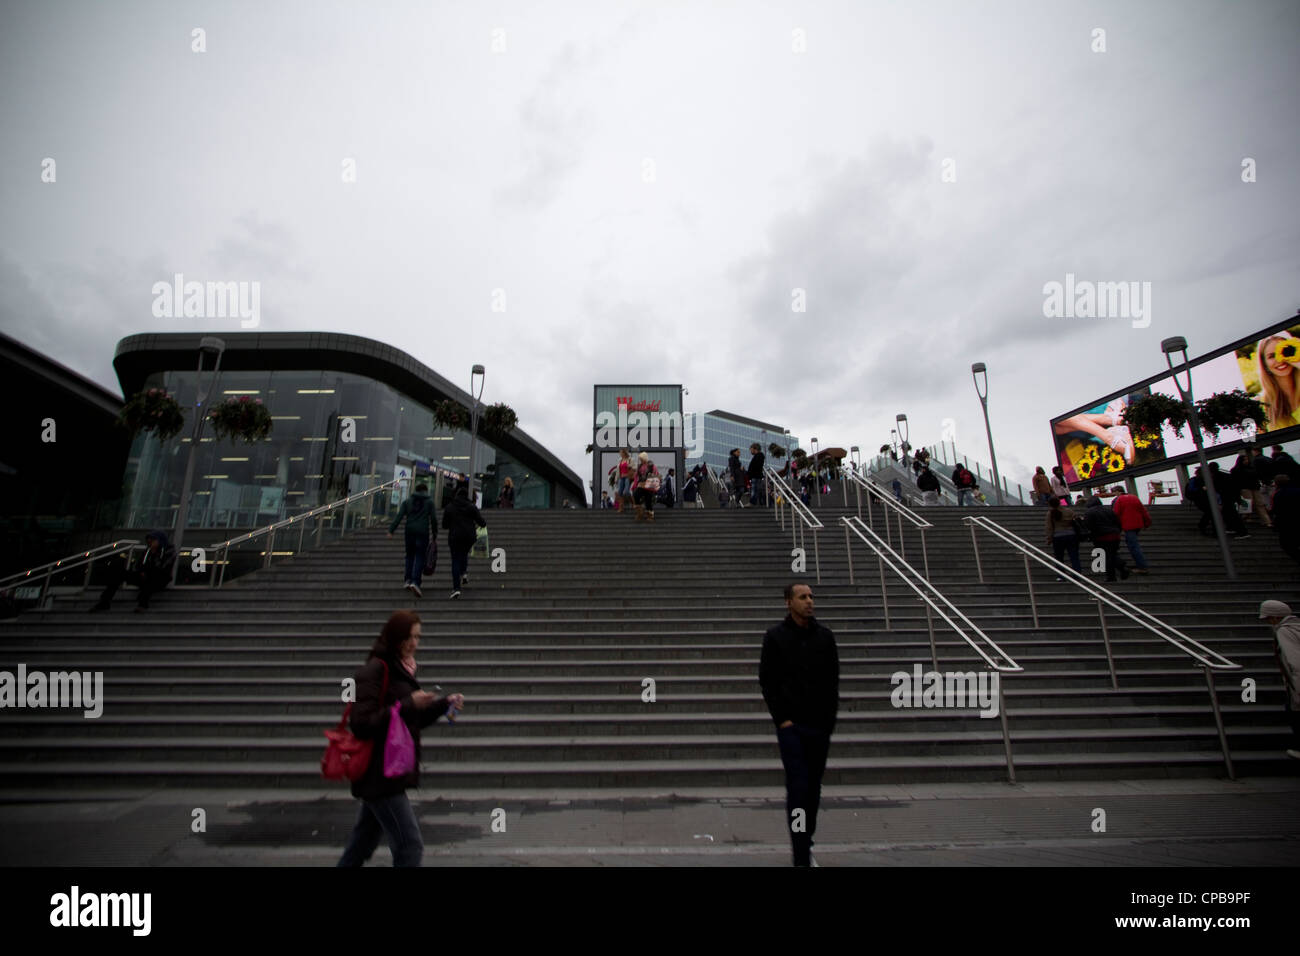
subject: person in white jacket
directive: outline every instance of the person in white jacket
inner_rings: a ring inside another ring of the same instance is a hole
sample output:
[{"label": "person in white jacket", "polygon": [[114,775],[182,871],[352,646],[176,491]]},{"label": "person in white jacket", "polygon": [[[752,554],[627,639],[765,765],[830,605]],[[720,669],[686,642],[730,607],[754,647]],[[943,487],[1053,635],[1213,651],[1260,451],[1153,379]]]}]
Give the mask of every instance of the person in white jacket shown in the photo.
[{"label": "person in white jacket", "polygon": [[1287,709],[1292,731],[1292,747],[1285,752],[1294,759],[1300,759],[1300,618],[1295,615],[1287,604],[1274,600],[1268,600],[1261,603],[1259,617],[1273,628],[1276,641],[1274,650],[1283,678],[1287,701]]}]

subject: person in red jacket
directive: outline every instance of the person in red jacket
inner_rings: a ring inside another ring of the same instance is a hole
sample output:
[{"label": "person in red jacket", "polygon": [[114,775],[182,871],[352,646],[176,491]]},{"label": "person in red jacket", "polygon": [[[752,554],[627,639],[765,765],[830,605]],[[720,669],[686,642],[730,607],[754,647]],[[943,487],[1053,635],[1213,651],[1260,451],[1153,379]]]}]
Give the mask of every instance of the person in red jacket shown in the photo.
[{"label": "person in red jacket", "polygon": [[1151,519],[1147,509],[1136,495],[1125,493],[1118,496],[1112,504],[1112,508],[1121,525],[1127,547],[1135,562],[1137,574],[1149,574],[1148,565],[1138,541],[1139,532],[1151,526]]}]

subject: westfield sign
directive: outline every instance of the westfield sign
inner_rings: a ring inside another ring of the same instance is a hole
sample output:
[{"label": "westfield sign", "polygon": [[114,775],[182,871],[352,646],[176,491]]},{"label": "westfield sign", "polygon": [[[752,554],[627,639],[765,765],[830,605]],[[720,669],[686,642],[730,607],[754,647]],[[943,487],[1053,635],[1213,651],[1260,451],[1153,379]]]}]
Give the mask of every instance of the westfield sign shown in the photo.
[{"label": "westfield sign", "polygon": [[625,409],[630,412],[657,412],[661,411],[661,400],[635,402],[633,398],[629,397],[616,397],[616,407]]}]

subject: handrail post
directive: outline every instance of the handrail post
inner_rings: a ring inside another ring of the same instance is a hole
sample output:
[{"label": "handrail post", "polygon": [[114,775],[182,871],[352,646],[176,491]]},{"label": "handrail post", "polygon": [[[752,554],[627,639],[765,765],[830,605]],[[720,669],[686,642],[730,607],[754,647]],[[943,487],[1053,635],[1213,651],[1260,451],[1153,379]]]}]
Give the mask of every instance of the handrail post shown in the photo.
[{"label": "handrail post", "polygon": [[321,548],[324,524],[317,508],[307,513],[314,517],[317,523],[316,536],[316,549]]},{"label": "handrail post", "polygon": [[855,481],[855,491],[857,507],[857,516],[861,521],[862,515],[862,504],[861,485]]},{"label": "handrail post", "polygon": [[851,538],[849,525],[845,524],[846,553],[848,561],[849,583],[854,584],[854,577],[852,557]]},{"label": "handrail post", "polygon": [[1037,610],[1036,599],[1033,588],[1031,572],[1028,555],[1022,554],[1024,561],[1028,589],[1034,625],[1035,628],[1039,628],[1039,619]]},{"label": "handrail post", "polygon": [[817,581],[819,585],[821,583],[820,572],[819,549],[819,536],[816,530],[814,528],[814,546],[816,567]]},{"label": "handrail post", "polygon": [[931,604],[927,601],[922,600],[926,607],[927,623],[930,644],[932,655],[932,663],[935,671],[937,672],[939,668],[936,642],[933,624]]},{"label": "handrail post", "polygon": [[345,535],[347,527],[348,511],[350,503],[347,499],[344,500],[342,518],[340,526],[340,540]]},{"label": "handrail post", "polygon": [[1214,682],[1212,670],[1208,664],[1203,667],[1211,700],[1219,737],[1229,778],[1235,780],[1235,773],[1231,759],[1230,752]]},{"label": "handrail post", "polygon": [[1097,603],[1103,639],[1107,657],[1111,681],[1113,690],[1118,690],[1117,677],[1107,625],[1104,613],[1104,603],[1098,598],[1093,598]]},{"label": "handrail post", "polygon": [[983,575],[975,523],[969,522],[976,565],[980,584],[986,583]]},{"label": "handrail post", "polygon": [[930,573],[928,565],[928,554],[926,538],[926,528],[922,527],[920,530],[926,581],[929,582]]},{"label": "handrail post", "polygon": [[998,671],[993,672],[998,675],[998,692],[999,714],[1004,740],[1009,780],[1012,785],[1016,784],[1015,770],[1013,760],[1005,702],[1002,684],[1002,676]]},{"label": "handrail post", "polygon": [[842,473],[841,480],[844,507],[847,507],[847,479]]},{"label": "handrail post", "polygon": [[886,585],[883,566],[883,557],[877,549],[878,562],[880,577],[882,601],[884,613],[886,630],[892,630],[890,622],[887,593]]},{"label": "handrail post", "polygon": [[300,535],[297,553],[301,554],[303,550],[303,545],[306,523],[304,519],[300,524]]},{"label": "handrail post", "polygon": [[906,559],[905,546],[905,540],[903,524],[903,515],[902,511],[898,511],[898,522],[900,538],[900,546],[899,551],[900,555],[904,560]]},{"label": "handrail post", "polygon": [[277,530],[273,526],[269,529],[270,533],[266,547],[267,547],[263,568],[269,568],[271,564]]}]

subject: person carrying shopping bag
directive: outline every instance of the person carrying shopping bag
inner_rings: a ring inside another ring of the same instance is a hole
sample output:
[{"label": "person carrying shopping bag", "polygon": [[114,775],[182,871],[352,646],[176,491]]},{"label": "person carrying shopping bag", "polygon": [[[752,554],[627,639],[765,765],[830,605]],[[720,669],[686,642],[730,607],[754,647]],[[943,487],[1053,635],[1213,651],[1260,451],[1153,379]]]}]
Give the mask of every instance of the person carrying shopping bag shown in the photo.
[{"label": "person carrying shopping bag", "polygon": [[450,598],[460,599],[462,586],[467,579],[469,553],[477,538],[477,528],[486,528],[486,522],[477,507],[469,501],[468,488],[461,486],[450,504],[444,509],[442,527],[448,531],[448,544],[451,555],[451,571],[453,587]]},{"label": "person carrying shopping bag", "polygon": [[[464,708],[464,696],[456,693],[443,698],[421,689],[416,677],[416,656],[421,634],[421,619],[414,611],[400,610],[390,615],[362,668],[356,672],[356,698],[350,709],[350,728],[356,737],[375,742],[365,773],[351,784],[352,795],[360,800],[358,815],[338,867],[359,867],[369,860],[383,835],[387,837],[395,866],[420,866],[424,847],[416,816],[405,791],[419,785],[420,732],[439,718]],[[410,769],[392,775],[394,753],[385,753],[390,736],[404,738],[408,733],[413,754],[404,754]],[[393,718],[403,721],[405,728],[391,726]]]}]

